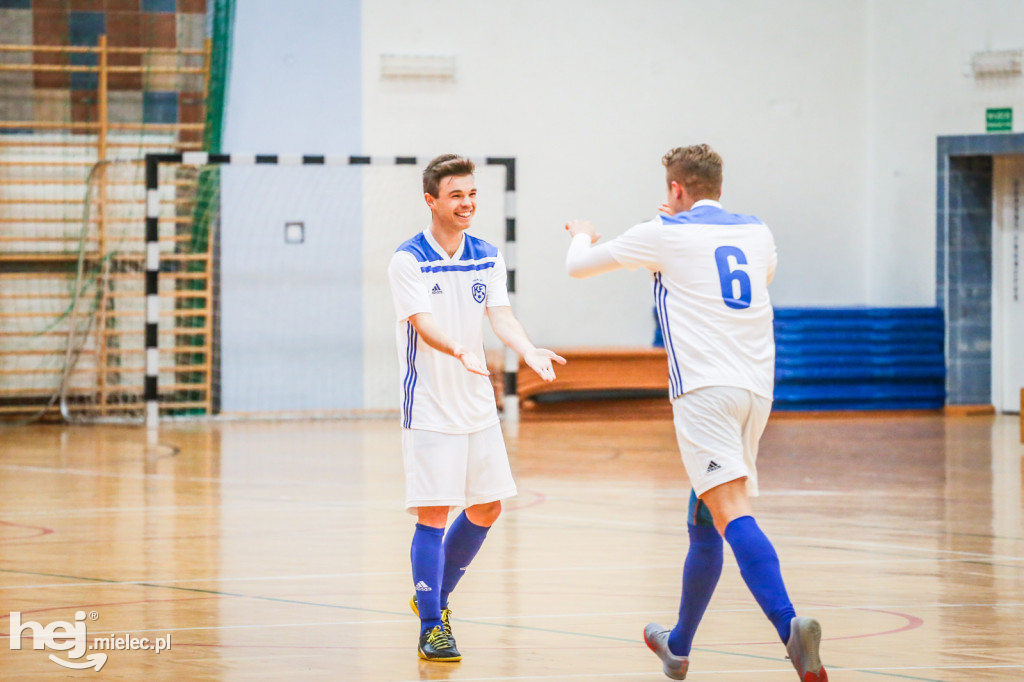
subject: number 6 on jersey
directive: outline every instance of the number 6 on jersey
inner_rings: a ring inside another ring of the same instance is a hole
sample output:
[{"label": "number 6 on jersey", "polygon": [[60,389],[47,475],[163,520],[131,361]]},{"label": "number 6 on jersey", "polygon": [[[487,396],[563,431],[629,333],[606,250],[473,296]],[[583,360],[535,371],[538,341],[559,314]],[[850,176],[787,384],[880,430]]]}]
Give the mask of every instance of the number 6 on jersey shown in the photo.
[{"label": "number 6 on jersey", "polygon": [[[751,282],[748,273],[736,266],[747,264],[747,259],[743,251],[737,247],[731,246],[721,246],[716,249],[715,257],[720,279],[721,290],[724,302],[728,307],[735,309],[745,309],[750,307],[752,298]],[[734,261],[734,265],[730,263],[730,256]],[[735,292],[737,283],[739,288],[739,292]]]}]

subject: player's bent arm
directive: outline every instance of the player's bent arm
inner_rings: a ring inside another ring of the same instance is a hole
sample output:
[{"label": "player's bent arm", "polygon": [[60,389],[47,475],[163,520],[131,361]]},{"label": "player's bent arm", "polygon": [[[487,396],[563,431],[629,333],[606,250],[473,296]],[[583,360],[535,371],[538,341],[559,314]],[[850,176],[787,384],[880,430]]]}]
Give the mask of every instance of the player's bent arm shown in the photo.
[{"label": "player's bent arm", "polygon": [[524,328],[512,312],[511,307],[507,306],[494,306],[487,308],[487,314],[495,335],[507,346],[519,354],[530,367],[545,381],[549,382],[555,380],[555,375],[552,365],[552,361],[565,365],[565,359],[550,350],[536,347],[530,340]]},{"label": "player's bent arm", "polygon": [[425,312],[411,315],[408,319],[425,343],[436,350],[459,359],[467,371],[484,376],[489,376],[489,372],[484,362],[473,353],[449,337],[439,326],[431,313]]},{"label": "player's bent arm", "polygon": [[584,234],[578,234],[572,238],[566,259],[566,269],[569,275],[575,278],[585,278],[616,270],[624,267],[611,254],[606,244],[591,246],[591,238]]}]

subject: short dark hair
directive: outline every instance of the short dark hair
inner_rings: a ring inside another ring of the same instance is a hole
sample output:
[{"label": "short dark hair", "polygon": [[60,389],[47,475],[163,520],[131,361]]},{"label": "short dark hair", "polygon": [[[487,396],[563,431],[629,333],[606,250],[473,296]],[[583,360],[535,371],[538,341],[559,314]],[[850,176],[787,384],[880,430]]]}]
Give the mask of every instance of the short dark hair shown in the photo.
[{"label": "short dark hair", "polygon": [[675,181],[686,189],[689,195],[695,199],[710,198],[717,199],[721,192],[723,171],[723,160],[707,143],[685,147],[673,148],[663,156],[662,162],[666,169],[666,178],[668,182]]},{"label": "short dark hair", "polygon": [[423,191],[437,198],[441,180],[446,177],[472,175],[475,170],[475,164],[470,160],[455,154],[443,154],[430,161],[423,172]]}]

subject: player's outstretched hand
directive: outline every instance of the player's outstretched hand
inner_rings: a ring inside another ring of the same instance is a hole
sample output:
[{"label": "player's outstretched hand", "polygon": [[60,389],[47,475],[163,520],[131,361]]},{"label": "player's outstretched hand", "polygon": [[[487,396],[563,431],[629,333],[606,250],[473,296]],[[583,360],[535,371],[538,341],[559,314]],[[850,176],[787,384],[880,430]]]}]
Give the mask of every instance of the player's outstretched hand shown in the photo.
[{"label": "player's outstretched hand", "polygon": [[596,243],[600,238],[601,235],[596,232],[593,226],[589,221],[575,220],[569,222],[565,225],[565,229],[574,237],[579,234],[585,234],[589,236],[592,244]]},{"label": "player's outstretched hand", "polygon": [[674,215],[673,211],[667,203],[663,203],[659,208],[660,212],[667,215]]},{"label": "player's outstretched hand", "polygon": [[556,376],[552,365],[552,361],[565,365],[567,361],[562,357],[547,349],[539,348],[524,355],[524,361],[546,382],[551,382],[555,380]]},{"label": "player's outstretched hand", "polygon": [[485,364],[473,353],[466,351],[461,351],[456,356],[460,361],[466,370],[472,373],[489,377],[490,373]]}]

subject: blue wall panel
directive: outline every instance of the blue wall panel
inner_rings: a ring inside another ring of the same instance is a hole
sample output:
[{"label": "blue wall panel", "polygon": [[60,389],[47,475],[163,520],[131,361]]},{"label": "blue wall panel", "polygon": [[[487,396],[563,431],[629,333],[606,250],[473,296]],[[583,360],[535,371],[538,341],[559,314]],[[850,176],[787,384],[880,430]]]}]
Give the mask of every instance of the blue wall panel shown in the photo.
[{"label": "blue wall panel", "polygon": [[[223,176],[221,247],[221,371],[223,411],[360,409],[363,397],[362,185],[358,169],[258,167],[225,169]],[[251,0],[237,5],[223,151],[230,153],[354,154],[361,152],[361,5],[359,0],[274,2],[270,0]],[[290,221],[304,221],[307,239],[303,244],[285,244],[284,223]]]}]

